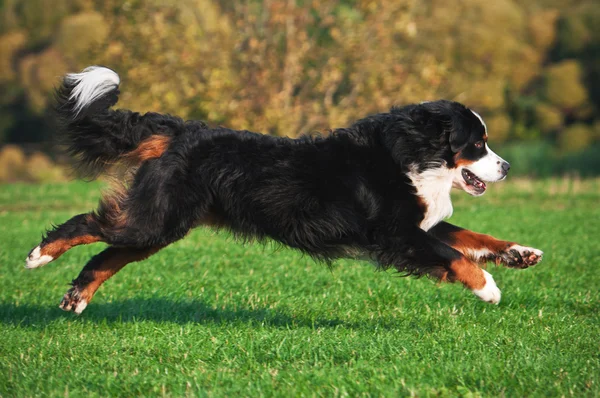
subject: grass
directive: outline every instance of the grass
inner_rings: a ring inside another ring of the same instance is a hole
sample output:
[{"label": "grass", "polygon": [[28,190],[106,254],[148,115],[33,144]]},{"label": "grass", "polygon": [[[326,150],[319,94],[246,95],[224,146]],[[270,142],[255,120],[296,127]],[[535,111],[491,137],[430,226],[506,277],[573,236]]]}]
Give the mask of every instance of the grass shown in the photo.
[{"label": "grass", "polygon": [[25,256],[38,242],[43,229],[93,207],[100,187],[96,184],[3,185],[0,189],[0,396],[133,396],[137,395],[194,396],[400,396],[600,396],[600,279],[599,260],[600,180],[552,180],[533,182],[521,180],[494,185],[482,199],[456,193],[454,223],[543,249],[546,257],[538,267],[524,271],[490,267],[504,295],[499,307],[481,302],[458,285],[439,285],[427,279],[418,280],[375,271],[369,264],[340,260],[332,271],[290,250],[235,243],[227,234],[200,229],[146,261],[130,265],[104,285],[80,317],[57,309],[60,299],[87,259],[102,248],[98,245],[76,248],[45,268],[29,271],[22,268]]}]

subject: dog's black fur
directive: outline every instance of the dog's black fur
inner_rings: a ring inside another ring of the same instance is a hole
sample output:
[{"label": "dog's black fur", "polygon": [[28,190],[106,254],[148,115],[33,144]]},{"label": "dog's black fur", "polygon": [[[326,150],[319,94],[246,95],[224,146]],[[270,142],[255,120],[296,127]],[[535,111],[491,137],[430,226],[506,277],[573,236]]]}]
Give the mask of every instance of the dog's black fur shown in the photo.
[{"label": "dog's black fur", "polygon": [[[474,146],[486,133],[481,120],[462,104],[444,100],[393,108],[388,112],[366,117],[347,128],[337,129],[326,137],[283,138],[207,125],[198,121],[186,121],[167,115],[110,109],[117,101],[118,85],[77,111],[72,93],[76,82],[65,79],[57,94],[57,113],[68,148],[82,174],[94,177],[124,159],[144,142],[160,136],[169,138],[159,156],[128,163],[131,177],[121,195],[107,195],[96,212],[77,216],[49,233],[39,247],[88,235],[115,247],[136,250],[160,248],[182,238],[195,226],[205,224],[228,229],[241,238],[263,240],[269,238],[327,262],[340,257],[367,257],[383,268],[392,267],[405,274],[428,275],[452,281],[452,263],[464,258],[461,253],[419,227],[428,209],[407,174],[443,165],[451,170],[459,159],[469,162],[485,156],[485,150]],[[91,274],[80,278],[87,281]]]},{"label": "dog's black fur", "polygon": [[206,218],[244,238],[259,239],[270,238],[322,260],[329,260],[355,253],[368,254],[383,268],[392,267],[409,274],[434,273],[448,261],[440,261],[440,253],[450,261],[457,255],[451,249],[436,245],[418,226],[425,212],[406,173],[415,165],[419,170],[444,163],[452,167],[455,154],[479,134],[477,120],[467,108],[457,102],[439,101],[394,108],[388,113],[377,114],[358,121],[348,128],[334,130],[328,137],[282,138],[220,127],[211,128],[201,121],[184,121],[176,117],[154,113],[141,114],[125,110],[112,110],[108,107],[116,102],[116,92],[99,99],[73,119],[69,98],[72,87],[64,84],[59,92],[57,109],[63,122],[70,153],[79,160],[78,165],[84,173],[95,176],[152,135],[167,135],[173,139],[162,157],[142,163],[118,209],[128,215],[126,225],[111,229],[112,210],[101,204],[96,223],[89,223],[93,234],[101,231],[106,242],[112,245],[131,247],[165,246],[183,237]]}]

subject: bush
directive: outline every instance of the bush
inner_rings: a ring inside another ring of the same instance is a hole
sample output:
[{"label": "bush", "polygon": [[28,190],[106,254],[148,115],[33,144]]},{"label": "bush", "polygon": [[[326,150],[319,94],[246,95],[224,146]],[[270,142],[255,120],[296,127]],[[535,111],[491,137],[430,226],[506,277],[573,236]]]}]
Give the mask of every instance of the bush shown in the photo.
[{"label": "bush", "polygon": [[570,126],[560,133],[558,139],[560,149],[566,153],[571,153],[589,147],[595,137],[592,129],[586,125],[578,123]]},{"label": "bush", "polygon": [[559,16],[559,12],[554,9],[537,12],[530,16],[529,29],[532,40],[536,48],[542,51],[546,51],[554,44],[556,37],[556,30],[555,28],[556,22]]},{"label": "bush", "polygon": [[552,132],[558,130],[562,126],[564,121],[564,117],[558,108],[544,103],[540,103],[535,106],[534,110],[535,124],[538,126],[542,133],[546,133]]},{"label": "bush", "polygon": [[15,71],[13,67],[14,57],[17,52],[25,45],[26,37],[23,32],[15,32],[0,36],[0,83],[11,81],[16,77]]},{"label": "bush", "polygon": [[109,32],[109,29],[102,15],[95,12],[86,12],[67,17],[62,22],[56,40],[57,46],[68,59],[75,62],[82,62],[89,54],[90,50],[94,49],[105,42]]},{"label": "bush", "polygon": [[37,182],[63,181],[66,179],[64,169],[60,166],[56,165],[48,156],[40,152],[35,152],[28,157],[26,157],[22,149],[15,145],[6,145],[0,151],[0,182],[14,182],[18,181]]},{"label": "bush", "polygon": [[582,69],[579,63],[574,60],[566,60],[547,68],[543,89],[543,93],[548,102],[564,110],[571,110],[585,104],[588,98],[586,89],[582,83]]},{"label": "bush", "polygon": [[26,158],[21,148],[15,145],[5,145],[0,151],[0,181],[8,182],[21,180],[26,178],[25,168]]},{"label": "bush", "polygon": [[61,181],[65,180],[65,174],[63,168],[55,165],[49,157],[43,153],[39,152],[34,152],[27,161],[25,165],[25,170],[30,181],[40,182]]},{"label": "bush", "polygon": [[557,35],[556,52],[558,57],[562,58],[575,56],[583,50],[584,50],[590,37],[590,32],[582,19],[579,15],[570,15],[562,18],[558,21],[557,28]]},{"label": "bush", "polygon": [[508,137],[510,133],[511,125],[511,119],[507,115],[503,113],[499,113],[491,116],[486,117],[485,120],[489,133],[490,141],[494,143],[501,143],[505,141]]}]

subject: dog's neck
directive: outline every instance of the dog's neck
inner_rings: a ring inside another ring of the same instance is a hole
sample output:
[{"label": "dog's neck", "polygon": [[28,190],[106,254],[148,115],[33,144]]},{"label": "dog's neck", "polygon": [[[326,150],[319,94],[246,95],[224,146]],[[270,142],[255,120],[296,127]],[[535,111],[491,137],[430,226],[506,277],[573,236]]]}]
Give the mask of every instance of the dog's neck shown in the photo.
[{"label": "dog's neck", "polygon": [[436,168],[432,168],[419,172],[414,167],[407,174],[421,199],[426,207],[424,217],[419,226],[422,230],[428,230],[444,219],[452,216],[453,210],[450,193],[453,181],[453,172],[444,166],[441,166]]}]

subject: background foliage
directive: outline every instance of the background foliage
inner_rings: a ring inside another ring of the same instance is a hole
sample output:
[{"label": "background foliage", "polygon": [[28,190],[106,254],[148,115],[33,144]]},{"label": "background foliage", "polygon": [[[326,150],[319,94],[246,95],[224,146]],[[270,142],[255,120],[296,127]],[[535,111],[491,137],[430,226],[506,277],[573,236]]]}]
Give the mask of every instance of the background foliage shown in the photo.
[{"label": "background foliage", "polygon": [[[442,98],[464,102],[484,115],[493,141],[514,143],[508,153],[523,154],[524,147],[538,154],[548,152],[557,162],[544,168],[550,173],[569,171],[567,163],[586,174],[600,172],[597,157],[600,134],[600,8],[594,0],[533,0],[528,2],[471,0],[452,2],[440,0],[340,0],[324,2],[313,0],[213,0],[144,1],[44,0],[2,0],[0,14],[0,143],[50,143],[52,129],[48,119],[49,94],[61,75],[97,63],[117,69],[123,81],[120,106],[142,111],[160,111],[237,128],[290,136],[343,126],[368,114],[387,110],[392,105]],[[544,174],[534,166],[529,172]]]}]

